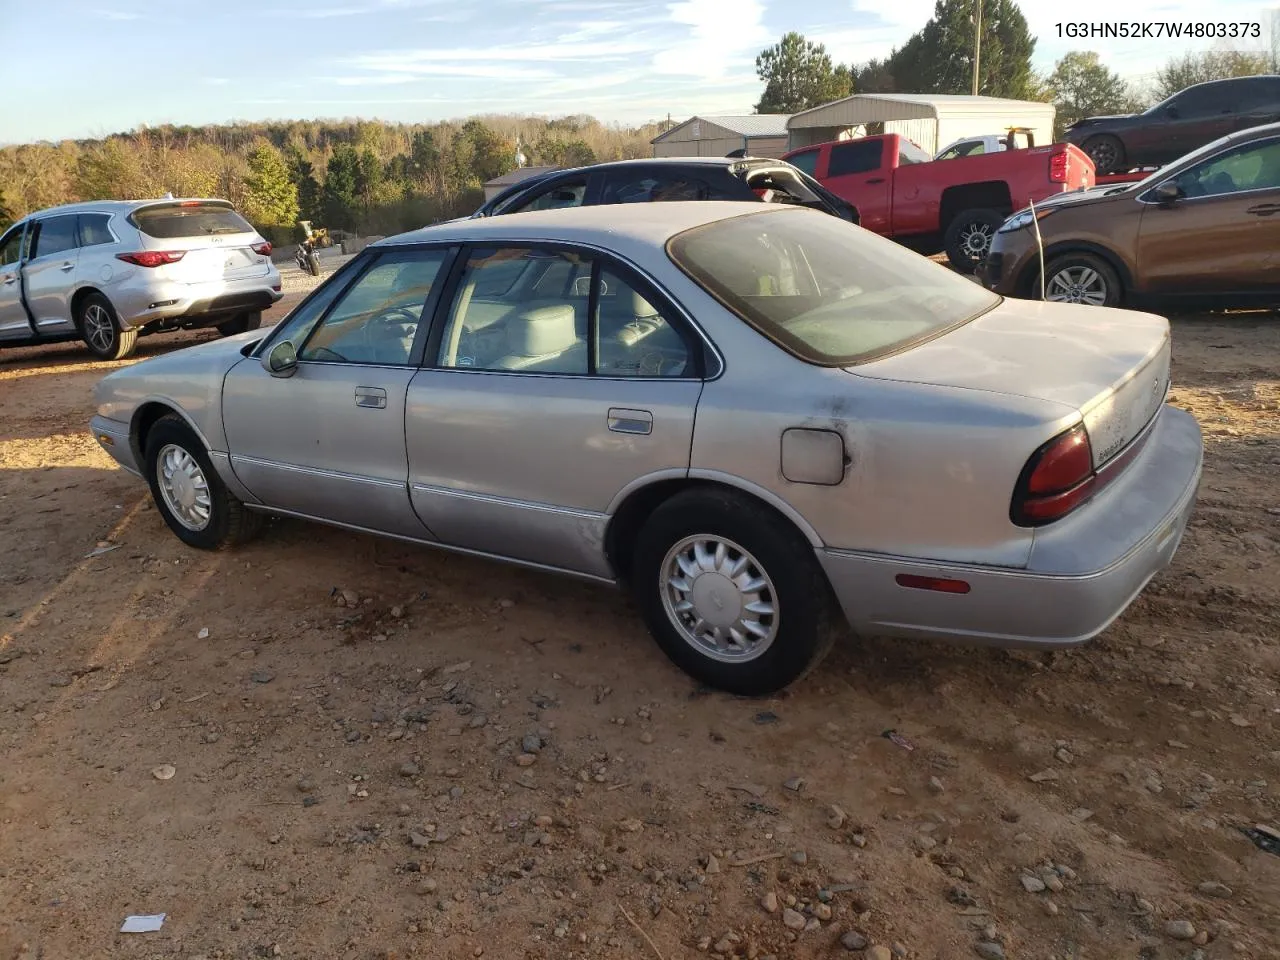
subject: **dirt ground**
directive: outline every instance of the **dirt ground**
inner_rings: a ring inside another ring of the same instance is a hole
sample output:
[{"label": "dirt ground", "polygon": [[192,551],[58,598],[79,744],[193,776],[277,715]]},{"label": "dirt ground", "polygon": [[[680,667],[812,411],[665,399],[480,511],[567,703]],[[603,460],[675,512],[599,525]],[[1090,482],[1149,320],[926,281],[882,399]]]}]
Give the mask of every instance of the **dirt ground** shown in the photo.
[{"label": "dirt ground", "polygon": [[[211,555],[189,551],[164,527],[141,482],[115,468],[86,432],[92,383],[110,369],[71,345],[0,353],[0,958],[620,958],[745,957],[1274,958],[1280,955],[1280,856],[1260,849],[1240,828],[1280,823],[1280,483],[1280,317],[1175,318],[1175,403],[1195,412],[1206,431],[1206,471],[1196,515],[1175,563],[1101,639],[1075,651],[1035,654],[867,639],[844,642],[812,677],[775,700],[749,701],[700,690],[662,657],[621,595],[564,580],[286,520],[244,549]],[[166,913],[160,933],[117,934],[125,915]],[[210,336],[145,339],[141,358]]]}]

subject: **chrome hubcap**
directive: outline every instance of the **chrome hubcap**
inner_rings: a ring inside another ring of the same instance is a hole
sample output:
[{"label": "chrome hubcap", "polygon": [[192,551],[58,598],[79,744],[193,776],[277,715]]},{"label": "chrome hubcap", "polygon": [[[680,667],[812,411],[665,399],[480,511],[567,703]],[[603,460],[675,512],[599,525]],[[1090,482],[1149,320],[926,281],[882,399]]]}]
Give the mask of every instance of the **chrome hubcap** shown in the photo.
[{"label": "chrome hubcap", "polygon": [[1060,270],[1052,276],[1046,288],[1045,297],[1048,301],[1104,306],[1108,294],[1106,282],[1098,272],[1086,266],[1075,266]]},{"label": "chrome hubcap", "polygon": [[722,662],[746,662],[761,656],[775,640],[778,627],[778,602],[774,585],[757,560],[742,547],[725,538],[705,534],[685,538],[671,548],[664,559],[659,576],[663,604],[669,618],[686,641],[701,654]]},{"label": "chrome hubcap", "polygon": [[211,520],[211,496],[206,478],[199,464],[192,455],[180,446],[169,444],[162,448],[157,459],[157,484],[166,508],[184,527],[196,532],[203,530]]},{"label": "chrome hubcap", "polygon": [[93,303],[85,310],[83,322],[85,338],[95,349],[105,352],[110,350],[114,343],[115,333],[113,321],[105,308],[99,304]]},{"label": "chrome hubcap", "polygon": [[964,254],[972,259],[979,260],[985,258],[991,244],[993,230],[990,225],[983,223],[971,223],[961,232],[961,247]]}]

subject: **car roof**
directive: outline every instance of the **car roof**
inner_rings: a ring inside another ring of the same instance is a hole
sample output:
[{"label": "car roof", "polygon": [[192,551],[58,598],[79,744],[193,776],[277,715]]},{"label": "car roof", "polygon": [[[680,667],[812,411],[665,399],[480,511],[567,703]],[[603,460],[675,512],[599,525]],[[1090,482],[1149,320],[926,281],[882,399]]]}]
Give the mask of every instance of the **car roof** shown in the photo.
[{"label": "car roof", "polygon": [[575,241],[609,247],[621,239],[652,246],[663,244],[672,237],[691,228],[744,215],[761,215],[794,208],[746,201],[686,201],[677,203],[628,204],[621,213],[619,205],[602,205],[524,212],[490,218],[466,219],[434,225],[381,240],[372,245],[379,247],[428,242],[545,241]]},{"label": "car roof", "polygon": [[217,198],[183,197],[164,197],[142,200],[93,200],[65,204],[34,211],[25,219],[43,217],[47,215],[94,212],[105,213],[129,213],[144,207],[159,204],[173,204],[191,202],[229,204],[228,201]]}]

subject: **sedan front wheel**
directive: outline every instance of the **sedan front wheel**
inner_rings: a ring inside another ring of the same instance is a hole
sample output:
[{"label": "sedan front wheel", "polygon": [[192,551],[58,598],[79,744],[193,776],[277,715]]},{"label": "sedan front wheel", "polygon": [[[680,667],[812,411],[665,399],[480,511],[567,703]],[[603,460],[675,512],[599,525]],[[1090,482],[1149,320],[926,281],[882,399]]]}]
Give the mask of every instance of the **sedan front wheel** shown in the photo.
[{"label": "sedan front wheel", "polygon": [[1119,306],[1122,296],[1121,282],[1115,270],[1100,257],[1085,253],[1058,256],[1048,264],[1045,271],[1044,299],[1050,301],[1109,307]]},{"label": "sedan front wheel", "polygon": [[834,634],[831,591],[809,545],[791,525],[764,506],[731,491],[700,489],[680,493],[659,507],[644,524],[636,545],[632,584],[649,629],[666,654],[678,666],[704,684],[739,695],[758,696],[776,692],[806,675],[829,650]]},{"label": "sedan front wheel", "polygon": [[157,508],[172,531],[188,545],[200,549],[213,550],[249,539],[261,528],[262,515],[249,510],[229,492],[216,472],[201,442],[192,429],[179,417],[170,414],[156,422],[147,435],[145,459],[147,477]]}]

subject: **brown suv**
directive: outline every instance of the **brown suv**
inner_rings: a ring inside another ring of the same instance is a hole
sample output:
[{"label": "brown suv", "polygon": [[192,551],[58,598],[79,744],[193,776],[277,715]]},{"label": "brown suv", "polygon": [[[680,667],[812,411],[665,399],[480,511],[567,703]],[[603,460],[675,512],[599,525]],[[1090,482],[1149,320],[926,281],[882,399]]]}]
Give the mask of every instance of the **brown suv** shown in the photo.
[{"label": "brown suv", "polygon": [[1005,296],[1041,298],[1039,237],[1044,249],[1044,299],[1106,306],[1141,305],[1156,301],[1184,306],[1280,305],[1280,122],[1226,136],[1184,156],[1137,184],[1098,188],[1059,195],[1013,215],[998,230],[978,277],[987,287]]}]

